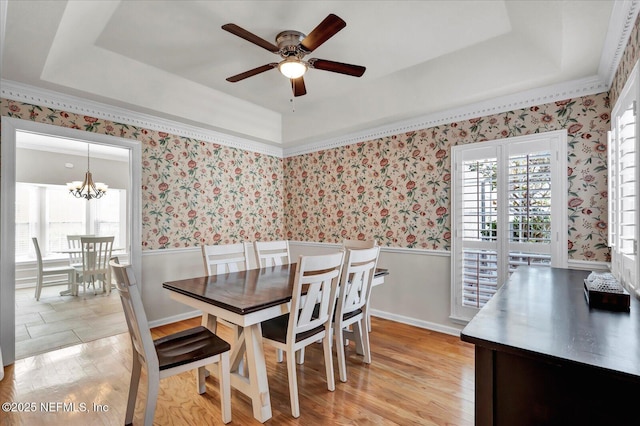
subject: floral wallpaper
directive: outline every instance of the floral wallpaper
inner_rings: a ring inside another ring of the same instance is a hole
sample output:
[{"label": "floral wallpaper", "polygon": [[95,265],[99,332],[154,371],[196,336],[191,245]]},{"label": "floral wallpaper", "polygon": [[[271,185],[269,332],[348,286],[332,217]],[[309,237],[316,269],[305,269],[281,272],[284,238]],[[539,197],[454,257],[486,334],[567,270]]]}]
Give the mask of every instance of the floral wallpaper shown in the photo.
[{"label": "floral wallpaper", "polygon": [[224,244],[247,240],[271,240],[283,238],[282,159],[160,132],[5,99],[0,99],[0,115],[137,140],[142,144],[142,239],[143,249],[156,249],[193,246],[203,244]]},{"label": "floral wallpaper", "polygon": [[451,242],[450,197],[451,164],[450,159],[451,146],[561,129],[568,130],[568,233],[569,257],[573,259],[609,261],[609,251],[606,245],[607,229],[607,172],[606,167],[607,135],[610,125],[610,105],[607,93],[561,101],[448,124],[285,159],[284,166],[285,190],[285,225],[287,239],[299,240],[339,242],[343,239],[376,239],[385,246],[449,250]]},{"label": "floral wallpaper", "polygon": [[449,250],[451,237],[450,212],[450,146],[565,128],[569,134],[569,200],[567,208],[570,226],[568,233],[570,259],[608,260],[609,253],[606,244],[606,133],[609,127],[609,102],[606,93],[562,101],[454,123],[290,158],[282,159],[160,132],[5,99],[1,100],[0,111],[3,115],[138,140],[142,143],[143,249],[195,246],[202,243],[231,243],[239,241],[286,239],[309,241],[338,242],[345,238],[361,239],[375,238],[387,246]]}]

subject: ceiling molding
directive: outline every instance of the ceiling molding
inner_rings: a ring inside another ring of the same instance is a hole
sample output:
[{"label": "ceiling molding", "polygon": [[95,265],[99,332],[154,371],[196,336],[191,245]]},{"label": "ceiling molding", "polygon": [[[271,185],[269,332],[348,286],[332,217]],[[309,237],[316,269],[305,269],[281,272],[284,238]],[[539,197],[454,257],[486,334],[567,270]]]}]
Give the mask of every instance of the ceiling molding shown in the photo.
[{"label": "ceiling molding", "polygon": [[218,144],[243,150],[282,158],[283,153],[282,148],[272,146],[259,142],[202,128],[133,111],[126,109],[88,100],[73,96],[16,82],[2,79],[0,83],[0,93],[2,97],[13,100],[66,111],[144,128]]},{"label": "ceiling molding", "polygon": [[599,67],[598,74],[607,84],[610,87],[612,83],[637,18],[640,8],[640,1],[635,0],[615,1],[614,3],[604,44]]},{"label": "ceiling molding", "polygon": [[456,108],[430,114],[404,121],[348,134],[335,138],[308,143],[301,146],[282,149],[258,142],[200,128],[132,111],[10,81],[1,80],[0,94],[5,98],[99,118],[196,139],[280,158],[285,158],[343,146],[360,142],[428,128],[439,125],[472,118],[505,112],[579,96],[584,96],[609,91],[609,86],[598,77],[588,78],[526,91]]},{"label": "ceiling molding", "polygon": [[[0,80],[0,93],[3,97],[21,102],[30,103],[136,126],[218,144],[252,152],[283,158],[300,155],[427,128],[452,122],[514,110],[579,96],[583,96],[605,92],[609,90],[640,9],[640,0],[626,0],[615,3],[610,20],[609,29],[602,52],[598,75],[586,78],[539,88],[426,115],[365,130],[353,132],[334,138],[311,141],[299,146],[286,148],[275,147],[264,143],[145,114],[56,92],[6,80]],[[0,7],[4,4],[5,0],[0,0]]]},{"label": "ceiling molding", "polygon": [[425,129],[439,125],[520,109],[566,99],[578,96],[585,96],[609,91],[609,86],[597,76],[587,78],[526,91],[460,107],[430,114],[408,120],[349,134],[339,137],[307,144],[297,147],[284,148],[284,154],[285,158],[333,148],[413,131]]},{"label": "ceiling molding", "polygon": [[349,134],[335,138],[312,142],[299,146],[284,149],[284,158],[375,139],[476,117],[499,113],[579,96],[601,93],[609,90],[636,21],[640,8],[640,0],[615,1],[611,16],[597,76],[590,77],[527,91],[457,108],[430,114],[412,119]]}]

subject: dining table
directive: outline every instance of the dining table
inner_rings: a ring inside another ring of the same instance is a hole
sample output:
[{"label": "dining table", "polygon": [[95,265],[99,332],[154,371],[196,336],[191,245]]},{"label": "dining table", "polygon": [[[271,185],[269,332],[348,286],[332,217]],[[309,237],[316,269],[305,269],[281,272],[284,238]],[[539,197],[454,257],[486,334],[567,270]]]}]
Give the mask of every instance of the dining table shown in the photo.
[{"label": "dining table", "polygon": [[[251,399],[254,418],[263,423],[272,418],[272,413],[261,327],[262,322],[288,313],[293,290],[293,286],[296,264],[274,266],[209,276],[202,276],[163,283],[163,288],[168,290],[171,298],[184,304],[200,310],[203,314],[202,324],[216,333],[217,317],[239,326],[239,334],[233,343],[230,363],[232,387],[236,389]],[[387,269],[377,268],[371,285],[376,286],[382,284],[389,273]]]}]

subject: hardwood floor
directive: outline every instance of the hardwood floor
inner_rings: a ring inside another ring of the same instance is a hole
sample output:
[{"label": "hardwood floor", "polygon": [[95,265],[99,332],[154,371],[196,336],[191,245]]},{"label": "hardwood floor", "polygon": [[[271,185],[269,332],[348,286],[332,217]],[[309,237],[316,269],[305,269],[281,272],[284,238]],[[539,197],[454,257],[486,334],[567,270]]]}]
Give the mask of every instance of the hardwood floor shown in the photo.
[{"label": "hardwood floor", "polygon": [[[307,347],[304,364],[298,367],[301,416],[297,419],[291,417],[289,401],[286,363],[276,364],[274,351],[266,350],[268,374],[273,416],[266,424],[284,425],[472,425],[474,420],[474,347],[456,337],[372,317],[373,329],[371,335],[372,365],[363,364],[352,343],[347,350],[348,381],[344,384],[337,379],[337,363],[334,357],[337,390],[329,392],[326,387],[321,344]],[[5,378],[0,384],[0,403],[35,404],[35,412],[16,413],[0,411],[0,425],[123,425],[131,366],[131,349],[128,334],[121,334],[20,360],[5,369]],[[185,373],[162,380],[154,425],[221,425],[219,396],[215,379],[207,378],[207,393],[201,396],[196,393],[194,373]],[[253,417],[249,399],[232,389],[232,425],[260,425]],[[199,324],[198,318],[153,329],[154,338]],[[144,400],[139,394],[134,424],[142,424]],[[230,330],[219,325],[220,337],[231,340]],[[147,392],[143,382],[140,386],[141,393]],[[75,412],[64,412],[73,407]]]}]

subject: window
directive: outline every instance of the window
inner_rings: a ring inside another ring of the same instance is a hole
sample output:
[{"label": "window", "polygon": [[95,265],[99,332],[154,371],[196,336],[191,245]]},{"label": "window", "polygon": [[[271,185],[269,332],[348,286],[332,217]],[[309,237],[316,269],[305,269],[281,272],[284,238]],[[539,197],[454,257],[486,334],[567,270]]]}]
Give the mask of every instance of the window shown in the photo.
[{"label": "window", "polygon": [[609,135],[609,156],[608,160],[609,174],[609,243],[612,255],[612,272],[629,290],[638,292],[639,287],[637,282],[638,274],[638,265],[637,258],[639,230],[637,224],[638,198],[639,153],[637,148],[638,142],[637,138],[638,132],[637,105],[639,96],[638,71],[638,65],[636,64],[615,105],[612,112],[612,129]]},{"label": "window", "polygon": [[469,320],[493,295],[516,268],[521,265],[565,266],[567,257],[567,230],[566,197],[566,131],[560,131],[468,145],[452,147],[453,183],[452,300],[452,319]]},{"label": "window", "polygon": [[16,183],[16,260],[31,260],[36,258],[31,238],[37,237],[44,257],[65,257],[55,252],[67,247],[67,235],[76,234],[115,235],[114,247],[124,247],[126,242],[126,191],[111,188],[101,199],[89,201],[72,197],[65,186],[53,185],[40,185],[24,183]]}]

